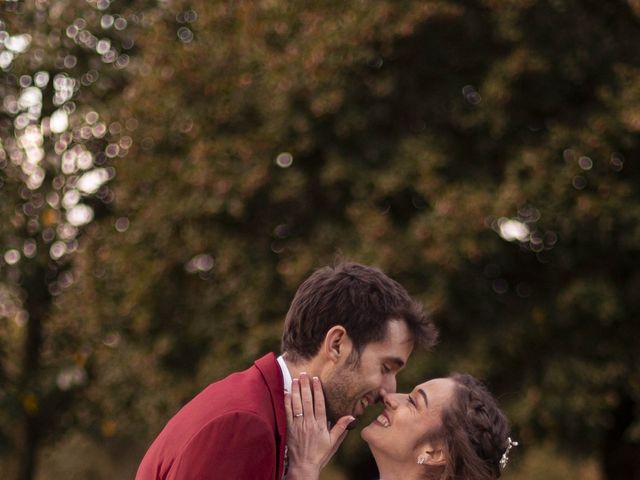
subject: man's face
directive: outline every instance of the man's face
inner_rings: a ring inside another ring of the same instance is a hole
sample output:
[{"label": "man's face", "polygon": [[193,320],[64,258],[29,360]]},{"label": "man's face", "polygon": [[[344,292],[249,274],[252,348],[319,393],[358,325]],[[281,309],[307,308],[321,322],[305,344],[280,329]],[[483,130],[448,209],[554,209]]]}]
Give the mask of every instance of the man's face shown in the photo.
[{"label": "man's face", "polygon": [[341,416],[352,415],[356,418],[363,414],[365,408],[379,401],[381,389],[393,394],[396,390],[396,374],[404,367],[413,348],[413,341],[405,322],[401,320],[390,320],[387,324],[386,336],[382,341],[370,343],[364,347],[360,355],[360,360],[358,364],[351,364],[345,359],[323,383],[326,400],[328,419],[334,424]]}]

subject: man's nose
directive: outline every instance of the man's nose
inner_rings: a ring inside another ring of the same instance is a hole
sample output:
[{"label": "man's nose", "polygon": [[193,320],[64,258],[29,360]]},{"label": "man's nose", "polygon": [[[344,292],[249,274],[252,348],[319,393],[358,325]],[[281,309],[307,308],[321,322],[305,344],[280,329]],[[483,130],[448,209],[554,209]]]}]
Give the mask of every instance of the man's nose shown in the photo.
[{"label": "man's nose", "polygon": [[386,393],[395,393],[396,391],[397,384],[395,375],[388,375],[384,378],[382,388]]}]

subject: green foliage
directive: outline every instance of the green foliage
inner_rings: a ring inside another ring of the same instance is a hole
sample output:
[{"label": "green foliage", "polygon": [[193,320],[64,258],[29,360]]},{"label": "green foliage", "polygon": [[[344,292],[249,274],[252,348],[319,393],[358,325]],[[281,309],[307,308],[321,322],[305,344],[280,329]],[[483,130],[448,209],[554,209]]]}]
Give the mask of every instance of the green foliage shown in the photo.
[{"label": "green foliage", "polygon": [[[135,48],[125,75],[113,80],[104,104],[129,130],[133,143],[126,156],[114,158],[117,177],[110,185],[116,197],[108,212],[89,227],[73,260],[74,284],[58,297],[50,340],[61,343],[70,355],[81,352],[90,379],[82,392],[85,402],[69,413],[68,430],[80,428],[112,440],[148,442],[176,408],[202,387],[269,350],[277,350],[282,319],[296,287],[310,271],[340,255],[381,267],[426,303],[442,329],[442,342],[434,354],[416,354],[403,380],[405,386],[429,376],[464,370],[483,378],[500,397],[524,446],[552,440],[561,450],[598,457],[608,478],[623,478],[635,462],[614,462],[610,450],[638,449],[639,352],[638,348],[640,212],[637,165],[640,98],[639,9],[637,1],[579,2],[574,0],[314,2],[273,2],[166,2],[157,7],[133,3],[128,7],[137,15]],[[355,477],[371,466],[359,438],[349,439],[336,465]]]}]

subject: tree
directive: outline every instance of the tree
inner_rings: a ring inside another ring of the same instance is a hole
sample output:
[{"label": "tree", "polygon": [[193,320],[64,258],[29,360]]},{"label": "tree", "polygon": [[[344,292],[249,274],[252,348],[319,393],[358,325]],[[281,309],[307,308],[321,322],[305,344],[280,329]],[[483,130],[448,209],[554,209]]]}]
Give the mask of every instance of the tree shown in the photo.
[{"label": "tree", "polygon": [[115,175],[111,159],[125,154],[131,142],[125,127],[104,108],[104,100],[123,86],[123,70],[130,60],[127,51],[135,45],[127,32],[127,19],[99,0],[74,9],[65,2],[5,2],[0,29],[0,96],[3,100],[0,116],[0,180],[2,223],[0,234],[0,330],[0,379],[3,387],[0,393],[0,467],[14,478],[32,479],[36,470],[38,452],[43,444],[71,427],[68,416],[87,382],[87,339],[78,336],[73,324],[56,321],[57,299],[76,279],[70,263],[80,248],[81,237],[93,220],[104,215],[113,196],[108,183]]},{"label": "tree", "polygon": [[[436,353],[415,360],[405,382],[455,369],[469,371],[487,380],[504,402],[525,447],[550,438],[564,451],[600,456],[607,478],[634,478],[638,470],[638,365],[635,285],[638,280],[638,170],[629,160],[638,154],[638,10],[636,2],[518,1],[395,1],[381,2],[180,2],[165,4],[148,16],[131,69],[132,79],[109,107],[138,122],[128,157],[116,160],[115,198],[109,216],[92,224],[73,267],[77,281],[60,298],[60,320],[81,325],[94,341],[87,362],[91,371],[81,415],[98,434],[113,440],[150,439],[181,403],[209,382],[243,365],[266,350],[277,349],[282,318],[295,288],[312,268],[330,262],[337,253],[381,267],[431,306],[444,337]],[[338,461],[358,479],[371,464],[363,446],[350,441]]]}]

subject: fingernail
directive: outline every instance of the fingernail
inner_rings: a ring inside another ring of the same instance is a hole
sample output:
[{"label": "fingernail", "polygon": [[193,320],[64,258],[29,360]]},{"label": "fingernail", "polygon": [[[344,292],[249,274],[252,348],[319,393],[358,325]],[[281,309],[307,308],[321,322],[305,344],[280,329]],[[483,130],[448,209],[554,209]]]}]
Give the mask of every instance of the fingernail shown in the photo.
[{"label": "fingernail", "polygon": [[316,376],[314,376],[313,379],[314,382],[318,382],[319,380],[320,379]]}]

